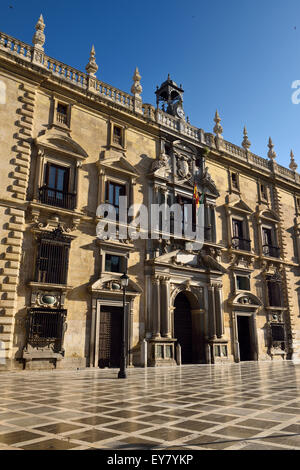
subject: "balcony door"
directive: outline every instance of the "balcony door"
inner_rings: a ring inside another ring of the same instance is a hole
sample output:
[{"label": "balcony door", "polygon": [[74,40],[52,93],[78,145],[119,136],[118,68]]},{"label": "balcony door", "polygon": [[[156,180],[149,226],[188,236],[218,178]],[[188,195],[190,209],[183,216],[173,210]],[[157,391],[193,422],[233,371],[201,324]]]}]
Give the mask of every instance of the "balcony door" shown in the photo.
[{"label": "balcony door", "polygon": [[66,197],[68,193],[69,183],[69,168],[68,168],[51,163],[46,164],[44,185],[46,190],[44,194],[45,201],[41,201],[43,202],[60,207],[66,207]]}]

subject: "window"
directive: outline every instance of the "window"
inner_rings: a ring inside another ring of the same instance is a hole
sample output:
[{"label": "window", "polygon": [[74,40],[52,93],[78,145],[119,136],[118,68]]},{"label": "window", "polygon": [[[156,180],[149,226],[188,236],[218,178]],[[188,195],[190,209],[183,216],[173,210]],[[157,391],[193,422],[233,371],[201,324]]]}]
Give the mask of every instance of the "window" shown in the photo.
[{"label": "window", "polygon": [[[195,215],[193,210],[192,207],[192,199],[178,195],[177,198],[177,203],[180,204],[181,208],[181,213],[182,229],[182,233],[184,236],[184,231],[185,227],[189,222],[189,217],[190,211],[191,210],[192,210],[192,223],[194,227],[192,228],[195,228]],[[188,206],[190,206],[190,210],[188,209]]]},{"label": "window", "polygon": [[70,238],[64,235],[60,227],[51,232],[44,232],[39,237],[39,241],[38,254],[36,262],[36,271],[35,280],[36,282],[56,284],[67,284],[68,261],[70,244]]},{"label": "window", "polygon": [[112,272],[122,273],[126,271],[126,261],[124,256],[114,255],[110,254],[106,254],[105,257],[105,271]]},{"label": "window", "polygon": [[250,251],[250,240],[244,237],[244,224],[243,220],[236,219],[232,219],[232,231],[233,235],[232,240],[232,247],[235,249]]},{"label": "window", "polygon": [[121,196],[125,196],[126,194],[126,186],[121,184],[109,181],[106,184],[106,202],[110,204],[115,207],[116,213],[116,219],[119,220],[119,197]]},{"label": "window", "polygon": [[239,185],[238,174],[234,172],[231,172],[231,189],[235,190],[239,190]]},{"label": "window", "polygon": [[39,190],[39,198],[41,202],[53,206],[60,207],[74,210],[75,204],[75,194],[68,193],[70,174],[70,168],[47,162],[45,167],[44,180],[44,184]]},{"label": "window", "polygon": [[281,307],[282,305],[282,296],[281,294],[282,290],[282,286],[281,279],[275,276],[267,276],[266,280],[267,282],[268,298],[269,302],[269,306],[274,307]]},{"label": "window", "polygon": [[42,347],[49,346],[51,343],[54,347],[54,352],[60,352],[62,348],[62,344],[64,329],[64,324],[67,312],[66,310],[38,309],[34,308],[30,310],[27,320],[27,342],[34,347]]},{"label": "window", "polygon": [[300,199],[298,196],[296,199],[296,206],[298,211],[300,211]]},{"label": "window", "polygon": [[268,200],[267,189],[266,185],[262,184],[260,184],[260,189],[261,199],[265,200],[266,201]]},{"label": "window", "polygon": [[276,257],[277,259],[280,255],[280,251],[279,247],[274,245],[273,240],[275,237],[274,231],[270,228],[266,227],[262,227],[262,248],[264,256]]},{"label": "window", "polygon": [[204,239],[205,241],[214,242],[215,240],[215,210],[213,206],[205,204],[204,211]]},{"label": "window", "polygon": [[58,101],[57,106],[56,119],[58,123],[67,125],[68,123],[68,106],[59,102]]},{"label": "window", "polygon": [[250,291],[250,280],[248,276],[243,276],[237,275],[236,278],[236,286],[237,290],[243,290]]},{"label": "window", "polygon": [[122,128],[116,125],[114,125],[113,128],[113,143],[122,146],[123,144],[123,140],[122,136],[123,132]]}]

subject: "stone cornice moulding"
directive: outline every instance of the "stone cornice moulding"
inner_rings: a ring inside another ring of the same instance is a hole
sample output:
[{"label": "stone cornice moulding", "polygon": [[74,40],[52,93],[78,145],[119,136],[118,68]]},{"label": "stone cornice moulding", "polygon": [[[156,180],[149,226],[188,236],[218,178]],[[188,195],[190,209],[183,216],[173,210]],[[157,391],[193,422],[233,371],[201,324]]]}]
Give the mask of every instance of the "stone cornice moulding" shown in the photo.
[{"label": "stone cornice moulding", "polygon": [[152,105],[142,104],[144,114],[135,111],[134,96],[101,82],[95,78],[95,90],[89,92],[88,81],[89,75],[48,56],[43,53],[42,63],[33,62],[35,47],[24,43],[4,33],[0,33],[0,56],[8,63],[13,64],[22,70],[22,75],[28,75],[28,72],[37,76],[36,82],[41,85],[44,81],[52,82],[63,88],[67,88],[103,105],[119,111],[128,117],[132,116],[137,121],[143,122],[149,126],[167,129],[168,135],[173,133],[186,141],[191,141],[192,145],[201,144],[209,148],[210,152],[216,153],[219,159],[224,158],[242,166],[249,171],[261,172],[265,171],[268,176],[281,183],[299,188],[300,182],[300,175],[294,171],[277,164],[272,167],[267,159],[258,156],[223,139],[219,150],[216,150],[214,135],[192,126],[188,123],[180,123],[179,127],[174,129],[173,119],[161,110],[157,110],[152,114],[148,112]]}]

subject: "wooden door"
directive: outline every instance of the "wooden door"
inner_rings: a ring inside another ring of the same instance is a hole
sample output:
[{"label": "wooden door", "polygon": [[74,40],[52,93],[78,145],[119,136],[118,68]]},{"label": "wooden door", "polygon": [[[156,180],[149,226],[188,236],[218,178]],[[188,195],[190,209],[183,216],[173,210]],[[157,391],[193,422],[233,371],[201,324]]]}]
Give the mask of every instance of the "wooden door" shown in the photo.
[{"label": "wooden door", "polygon": [[105,307],[105,311],[100,311],[100,327],[99,350],[99,368],[108,367],[116,368],[120,366],[121,345],[122,337],[122,318],[123,312],[122,308],[116,307]]}]

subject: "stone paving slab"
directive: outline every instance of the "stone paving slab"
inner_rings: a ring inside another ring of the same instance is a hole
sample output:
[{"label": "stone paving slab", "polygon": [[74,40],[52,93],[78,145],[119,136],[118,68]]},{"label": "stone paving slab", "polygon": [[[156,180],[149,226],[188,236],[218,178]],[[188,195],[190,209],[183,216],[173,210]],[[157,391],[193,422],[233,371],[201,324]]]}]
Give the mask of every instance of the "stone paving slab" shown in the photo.
[{"label": "stone paving slab", "polygon": [[247,450],[285,450],[300,449],[300,365],[290,361],[270,362],[246,362],[238,364],[206,365],[192,365],[168,368],[128,369],[128,379],[117,380],[118,370],[100,369],[4,372],[0,372],[0,450],[64,450],[105,449]]}]

